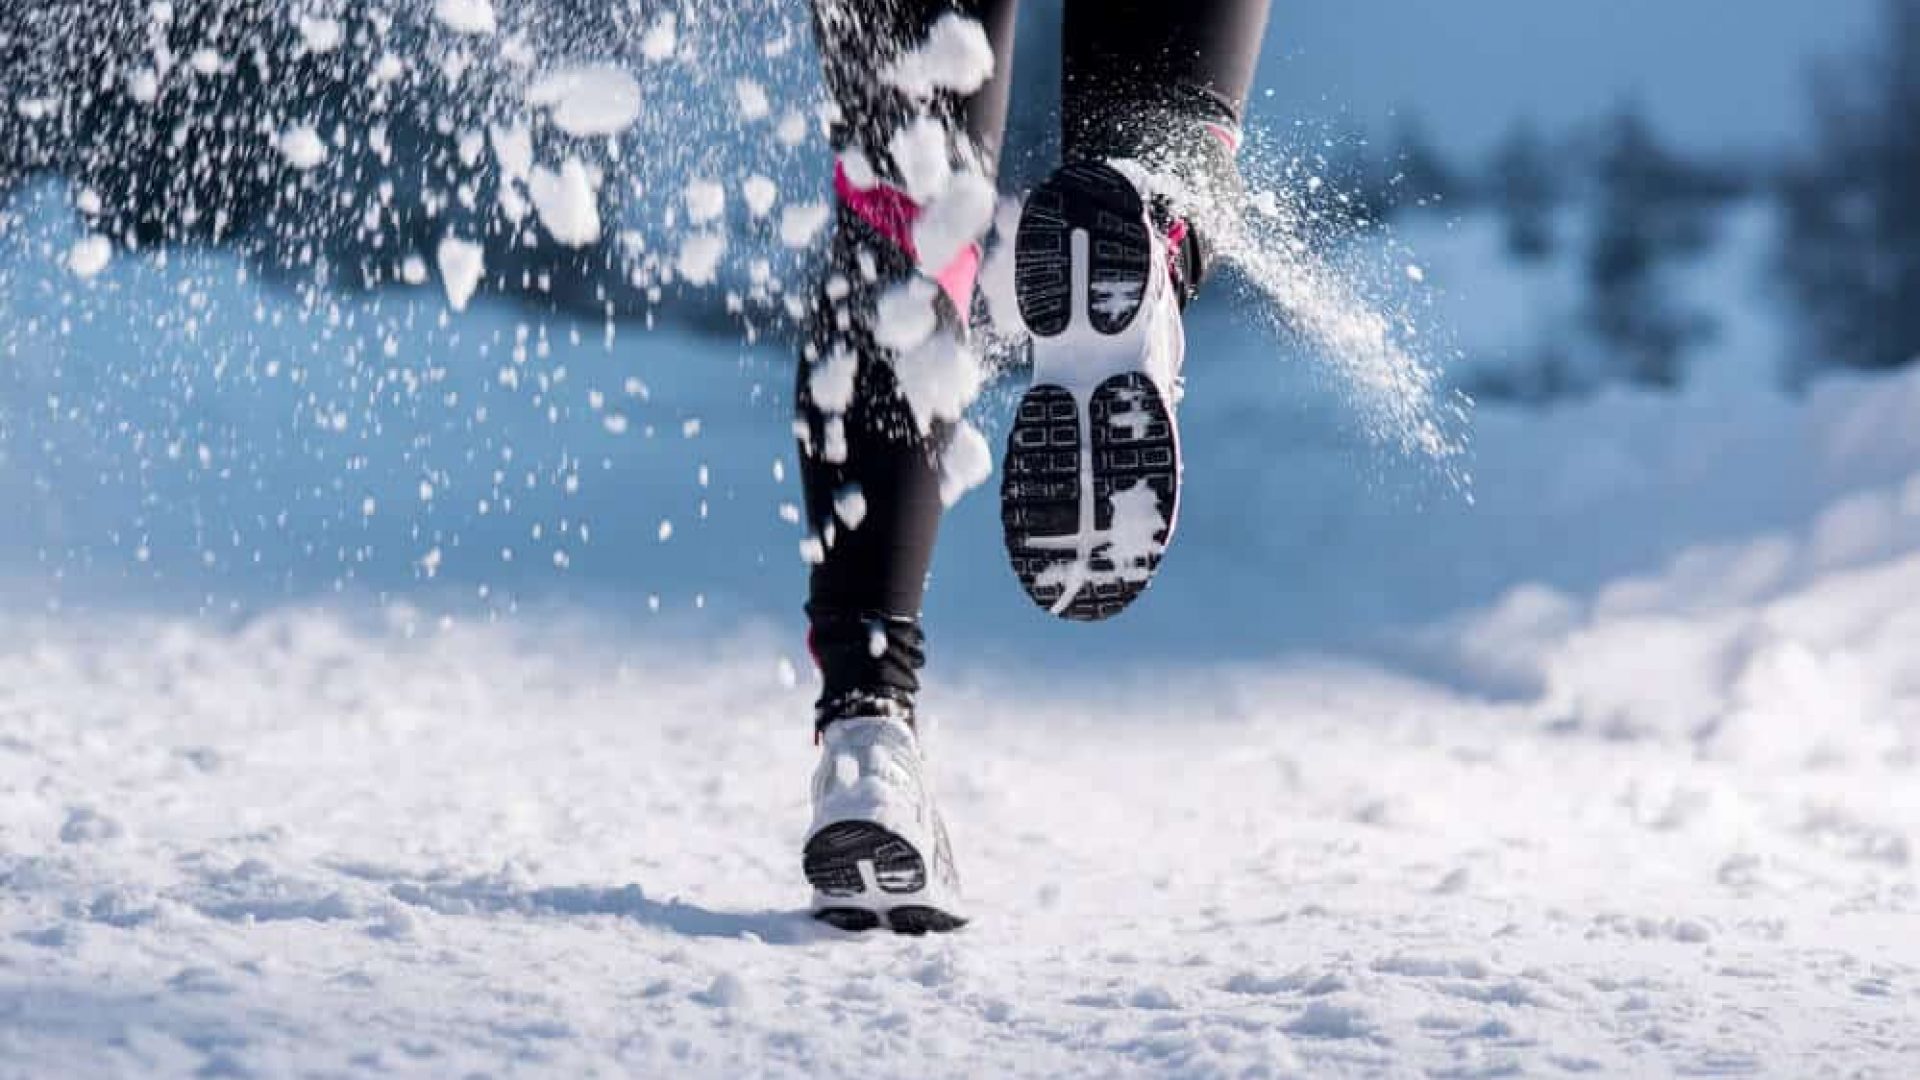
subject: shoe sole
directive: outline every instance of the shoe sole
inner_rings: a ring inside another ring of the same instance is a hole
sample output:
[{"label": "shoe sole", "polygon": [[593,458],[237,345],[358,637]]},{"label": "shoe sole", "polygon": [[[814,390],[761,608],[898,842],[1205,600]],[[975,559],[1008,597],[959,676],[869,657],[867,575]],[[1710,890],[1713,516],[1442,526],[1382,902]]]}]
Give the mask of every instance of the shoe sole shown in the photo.
[{"label": "shoe sole", "polygon": [[964,926],[968,920],[923,899],[928,879],[924,860],[912,844],[884,827],[870,822],[841,822],[821,830],[810,839],[803,854],[803,870],[817,893],[815,918],[844,931],[863,932],[886,926],[896,933],[913,935],[950,932]]},{"label": "shoe sole", "polygon": [[1064,168],[1028,198],[1015,242],[1016,287],[1022,318],[1034,336],[1035,380],[1016,410],[1002,469],[1002,520],[1008,557],[1023,587],[1038,606],[1071,621],[1096,621],[1113,617],[1131,605],[1150,585],[1177,521],[1180,469],[1179,441],[1172,411],[1151,378],[1140,367],[1146,350],[1145,329],[1136,325],[1158,267],[1145,205],[1131,182],[1105,164],[1085,163]]}]

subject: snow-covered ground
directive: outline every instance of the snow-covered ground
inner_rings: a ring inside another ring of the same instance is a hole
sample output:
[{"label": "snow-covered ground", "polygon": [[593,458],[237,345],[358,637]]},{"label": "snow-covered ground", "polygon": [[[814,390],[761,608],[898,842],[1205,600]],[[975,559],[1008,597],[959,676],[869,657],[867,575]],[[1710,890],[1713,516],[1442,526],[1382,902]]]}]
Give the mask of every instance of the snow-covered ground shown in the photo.
[{"label": "snow-covered ground", "polygon": [[1920,722],[1920,557],[1830,578],[1769,604],[1596,620],[1535,647],[1553,688],[1536,699],[1502,705],[1370,666],[1301,660],[1043,687],[991,676],[942,680],[933,698],[934,758],[978,916],[951,938],[851,940],[809,924],[796,872],[808,758],[804,690],[781,687],[762,639],[643,649],[594,626],[544,619],[419,636],[305,608],[227,628],[169,618],[15,621],[0,656],[0,1072],[9,1075],[1379,1075],[1728,1074],[1910,1076],[1920,1065],[1920,953],[1912,844],[1920,825],[1913,741]]},{"label": "snow-covered ground", "polygon": [[[1735,316],[1678,396],[1615,390],[1541,410],[1486,406],[1475,419],[1473,500],[1365,438],[1338,382],[1259,335],[1226,303],[1196,313],[1184,530],[1152,595],[1114,627],[1063,627],[1032,611],[1003,565],[991,497],[973,496],[951,518],[929,613],[936,657],[926,704],[933,760],[978,921],[947,939],[844,938],[807,922],[797,854],[813,752],[797,640],[797,544],[780,353],[662,330],[618,336],[486,302],[442,325],[437,295],[387,292],[308,309],[217,256],[121,257],[83,288],[68,282],[59,239],[3,267],[0,577],[14,613],[0,634],[0,1075],[1517,1075],[1707,1073],[1908,1077],[1920,1071],[1920,373],[1822,380],[1799,398],[1773,388],[1783,338],[1757,281],[1766,223],[1749,213],[1691,286]],[[1408,235],[1468,344],[1533,288],[1487,269],[1491,228],[1471,220]]]}]

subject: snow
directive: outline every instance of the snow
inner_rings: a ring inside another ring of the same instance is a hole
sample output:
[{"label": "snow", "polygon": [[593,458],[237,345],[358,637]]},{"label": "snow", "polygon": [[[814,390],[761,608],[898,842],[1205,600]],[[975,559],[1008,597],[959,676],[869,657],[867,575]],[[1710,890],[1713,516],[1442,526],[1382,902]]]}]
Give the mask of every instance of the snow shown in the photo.
[{"label": "snow", "polygon": [[491,0],[435,0],[434,15],[448,29],[458,34],[481,36],[493,35],[497,28],[495,10]]},{"label": "snow", "polygon": [[690,283],[697,286],[712,285],[717,278],[719,264],[726,251],[727,241],[726,234],[717,230],[689,234],[682,241],[675,265],[679,274]]},{"label": "snow", "polygon": [[892,285],[882,292],[876,302],[876,313],[873,331],[876,341],[883,347],[903,352],[919,345],[935,332],[938,322],[934,305],[939,288],[927,279],[915,277]]},{"label": "snow", "polygon": [[[1886,757],[1804,769],[1697,760],[1684,729],[1616,739],[1558,730],[1533,707],[1483,702],[1377,670],[1299,661],[1232,673],[1183,673],[1106,692],[1049,685],[943,684],[930,756],[977,920],[952,938],[850,941],[807,922],[793,862],[806,820],[810,686],[783,686],[765,639],[633,643],[625,630],[558,620],[409,632],[405,610],[373,626],[321,611],[287,611],[234,627],[141,617],[16,622],[0,655],[7,805],[0,949],[17,987],[1,1024],[12,1064],[30,1074],[253,1072],[371,1068],[443,1076],[516,1067],[573,1074],[1051,1076],[1187,1072],[1398,1075],[1473,1065],[1485,1073],[1910,1072],[1920,1061],[1909,1027],[1915,985],[1910,856],[1896,840],[1920,827],[1908,763]],[[1181,702],[1177,773],[1169,773],[1167,699]],[[1895,571],[1908,605],[1920,600],[1920,565]],[[1813,607],[1848,603],[1816,589]]]},{"label": "snow", "polygon": [[994,453],[983,433],[970,422],[961,421],[955,427],[942,453],[940,463],[940,492],[943,505],[952,507],[973,490],[986,482],[992,476]]},{"label": "snow", "polygon": [[771,107],[766,90],[758,81],[750,79],[740,79],[735,84],[738,118],[744,122],[753,122],[765,119],[771,114]]},{"label": "snow", "polygon": [[688,182],[683,195],[689,221],[696,225],[708,223],[720,218],[724,212],[726,196],[724,187],[720,182],[710,179],[695,179]]},{"label": "snow", "polygon": [[524,125],[494,125],[489,130],[489,140],[502,176],[506,181],[525,181],[533,169],[534,153],[531,131]]},{"label": "snow", "polygon": [[634,76],[623,68],[611,64],[596,63],[560,69],[542,76],[527,91],[529,104],[547,109],[552,122],[564,132],[577,137],[615,136],[631,128],[641,117],[641,88]]},{"label": "snow", "polygon": [[113,246],[110,238],[96,234],[91,234],[76,241],[69,250],[66,261],[67,268],[77,277],[87,279],[95,277],[109,265],[113,256]]},{"label": "snow", "polygon": [[826,224],[831,214],[830,206],[823,202],[809,202],[783,207],[780,219],[780,238],[783,245],[790,249],[802,249],[810,245]]},{"label": "snow", "polygon": [[649,61],[658,62],[671,58],[677,48],[677,18],[672,12],[663,15],[646,31],[641,40],[642,55]]},{"label": "snow", "polygon": [[955,173],[943,194],[932,202],[914,223],[912,233],[916,254],[920,267],[929,273],[938,274],[967,248],[981,240],[993,220],[996,206],[996,193],[992,182],[977,172],[968,170]]},{"label": "snow", "polygon": [[157,99],[160,86],[160,77],[153,69],[142,67],[131,71],[127,77],[127,93],[135,101],[142,104],[150,104]]},{"label": "snow", "polygon": [[899,353],[893,360],[894,374],[921,431],[928,432],[935,421],[959,421],[978,396],[984,383],[985,374],[977,354],[955,334],[942,332],[933,334],[918,344]]},{"label": "snow", "polygon": [[848,531],[857,529],[865,519],[868,509],[868,504],[863,491],[856,487],[850,487],[836,494],[834,501],[835,515]]},{"label": "snow", "polygon": [[447,302],[457,312],[465,310],[484,274],[484,249],[481,245],[455,237],[449,236],[439,242],[436,258],[445,290]]},{"label": "snow", "polygon": [[289,166],[299,171],[309,171],[323,163],[329,155],[327,145],[312,126],[302,124],[290,127],[281,133],[276,140],[277,149]]},{"label": "snow", "polygon": [[977,20],[952,12],[942,16],[931,28],[926,41],[897,59],[887,73],[887,82],[912,98],[929,99],[937,92],[948,91],[964,97],[975,93],[992,77],[995,67],[991,44],[984,29]]},{"label": "snow", "polygon": [[952,176],[948,132],[944,124],[932,118],[920,117],[907,122],[890,139],[888,153],[898,172],[907,194],[917,202],[926,205],[941,194]]},{"label": "snow", "polygon": [[538,218],[556,242],[567,247],[586,247],[600,240],[602,226],[597,196],[584,164],[576,157],[569,157],[557,172],[536,165],[529,174],[528,186]]},{"label": "snow", "polygon": [[344,42],[344,31],[340,21],[330,17],[300,14],[295,21],[307,50],[314,54],[326,54],[338,48]]},{"label": "snow", "polygon": [[742,185],[742,196],[750,214],[756,218],[765,217],[772,209],[778,198],[779,189],[776,183],[765,175],[755,174],[746,179]]},{"label": "snow", "polygon": [[[1774,385],[1786,333],[1755,288],[1766,236],[1734,228],[1730,253],[1688,268],[1677,284],[1726,319],[1674,395],[1607,387],[1543,410],[1490,401],[1475,416],[1473,505],[1368,433],[1370,386],[1281,349],[1224,291],[1191,308],[1182,529],[1152,590],[1122,621],[1095,629],[1048,620],[1010,581],[990,493],[956,502],[932,577],[924,729],[977,922],[953,938],[848,940],[809,922],[796,864],[814,755],[797,601],[828,539],[802,534],[791,468],[789,343],[757,345],[665,324],[603,345],[599,327],[477,295],[484,250],[448,235],[436,255],[449,306],[409,290],[324,294],[315,308],[218,252],[117,253],[109,290],[76,287],[60,257],[86,238],[68,222],[46,242],[0,251],[1,433],[0,587],[13,613],[0,638],[0,1070],[26,1076],[362,1074],[745,1075],[1916,1075],[1916,843],[1920,830],[1920,371],[1820,378],[1792,395]],[[919,282],[884,319],[914,411],[960,420],[942,480],[986,482],[1009,401],[931,320],[932,286]],[[1439,301],[1481,364],[1516,363],[1541,295],[1473,254],[1494,230],[1474,220],[1411,237]],[[822,405],[846,404],[853,365],[834,353],[809,374]],[[613,385],[634,421],[624,440],[604,428]],[[840,491],[840,528],[875,523]]]},{"label": "snow", "polygon": [[809,376],[809,388],[814,404],[823,412],[829,414],[842,414],[852,405],[858,367],[858,356],[844,345],[836,344],[828,355],[812,364]]}]

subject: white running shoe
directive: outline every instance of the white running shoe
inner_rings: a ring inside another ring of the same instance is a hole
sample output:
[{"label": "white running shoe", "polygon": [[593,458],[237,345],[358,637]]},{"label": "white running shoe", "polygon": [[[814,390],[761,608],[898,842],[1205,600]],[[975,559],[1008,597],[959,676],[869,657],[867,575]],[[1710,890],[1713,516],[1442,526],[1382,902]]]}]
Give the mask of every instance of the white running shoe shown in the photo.
[{"label": "white running shoe", "polygon": [[1055,615],[1084,622],[1118,615],[1147,588],[1176,527],[1182,459],[1174,413],[1185,349],[1180,290],[1171,265],[1185,233],[1181,223],[1170,236],[1157,228],[1142,190],[1111,164],[1094,161],[1065,165],[1027,199],[1015,241],[1015,285],[1021,316],[1033,339],[1033,385],[1018,405],[1002,472],[1002,515],[1007,550],[1016,573],[1033,601]]},{"label": "white running shoe", "polygon": [[815,890],[812,908],[816,917],[846,931],[863,931],[885,926],[905,935],[952,931],[966,924],[947,833],[926,781],[924,761],[916,734],[906,719],[891,717],[855,717],[832,721],[822,732],[823,754],[812,785],[814,817],[803,855],[804,872]]}]

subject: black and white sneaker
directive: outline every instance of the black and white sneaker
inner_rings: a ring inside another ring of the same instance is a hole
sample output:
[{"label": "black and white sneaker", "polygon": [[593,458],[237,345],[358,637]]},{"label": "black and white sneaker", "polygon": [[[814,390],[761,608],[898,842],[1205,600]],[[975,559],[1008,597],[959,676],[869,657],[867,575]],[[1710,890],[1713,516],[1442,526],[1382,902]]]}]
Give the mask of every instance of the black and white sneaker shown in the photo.
[{"label": "black and white sneaker", "polygon": [[836,719],[822,731],[823,755],[813,781],[813,821],[803,855],[804,872],[814,889],[812,909],[817,918],[843,930],[858,932],[885,927],[902,934],[954,931],[964,925],[958,880],[945,827],[926,781],[923,756],[913,726],[894,715]]},{"label": "black and white sneaker", "polygon": [[1109,163],[1092,161],[1066,165],[1028,197],[1015,238],[1015,290],[1022,319],[1033,340],[1033,386],[1021,400],[1011,429],[1002,474],[1002,518],[1012,567],[1031,598],[1052,614],[1078,621],[1103,620],[1121,612],[1148,587],[1176,527],[1181,469],[1180,443],[1174,415],[1185,348],[1176,262],[1186,226],[1157,227],[1148,199],[1134,182]]}]

